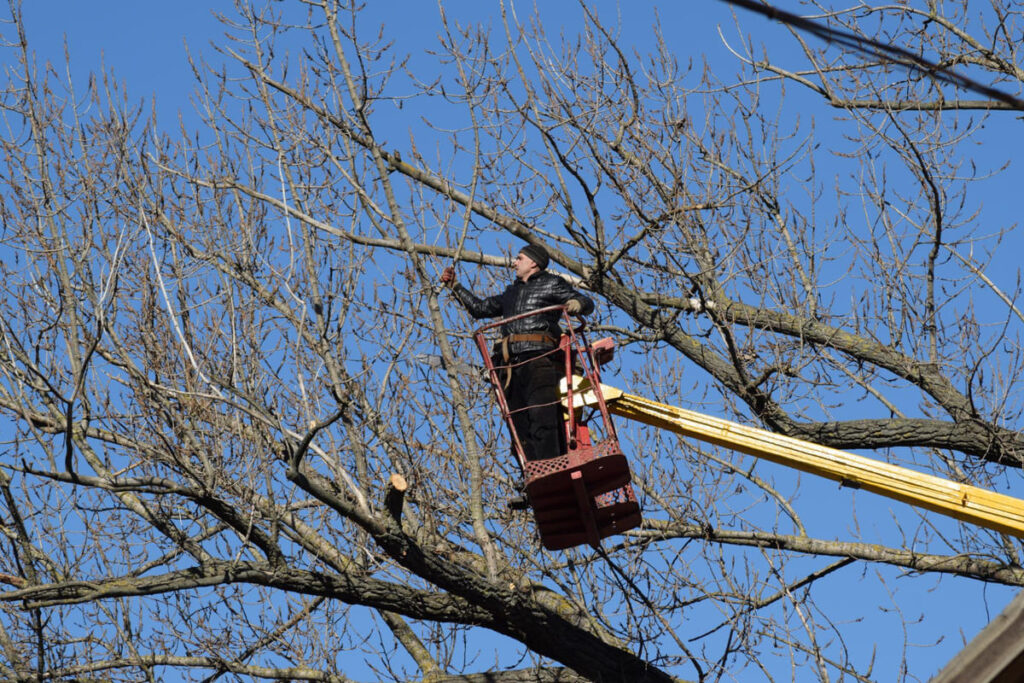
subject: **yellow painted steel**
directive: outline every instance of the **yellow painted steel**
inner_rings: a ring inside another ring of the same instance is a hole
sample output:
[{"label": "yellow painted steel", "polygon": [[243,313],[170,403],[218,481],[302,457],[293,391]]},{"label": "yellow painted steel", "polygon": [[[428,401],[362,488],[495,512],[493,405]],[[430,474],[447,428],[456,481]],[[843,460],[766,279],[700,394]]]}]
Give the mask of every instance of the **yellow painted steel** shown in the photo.
[{"label": "yellow painted steel", "polygon": [[[919,472],[850,453],[634,396],[602,384],[601,388],[610,413],[807,472],[950,516],[972,524],[1024,538],[1024,500]],[[592,397],[587,391],[582,397],[583,402],[591,403]]]}]

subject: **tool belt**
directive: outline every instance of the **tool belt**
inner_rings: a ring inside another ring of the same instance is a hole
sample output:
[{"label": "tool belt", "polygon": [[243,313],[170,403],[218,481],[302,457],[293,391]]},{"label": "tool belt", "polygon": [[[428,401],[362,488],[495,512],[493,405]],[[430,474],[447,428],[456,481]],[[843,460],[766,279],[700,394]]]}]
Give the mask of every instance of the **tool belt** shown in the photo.
[{"label": "tool belt", "polygon": [[503,389],[507,389],[511,379],[511,370],[509,366],[511,358],[510,349],[510,344],[517,343],[544,343],[554,347],[558,345],[558,339],[549,333],[540,332],[536,333],[518,333],[506,335],[495,343],[493,347],[493,358],[496,365],[504,366]]},{"label": "tool belt", "polygon": [[511,358],[510,349],[510,345],[516,343],[543,343],[554,348],[558,343],[558,339],[549,333],[540,332],[538,333],[518,333],[506,335],[495,343],[493,347],[493,352],[494,356],[501,359],[503,363],[507,364]]}]

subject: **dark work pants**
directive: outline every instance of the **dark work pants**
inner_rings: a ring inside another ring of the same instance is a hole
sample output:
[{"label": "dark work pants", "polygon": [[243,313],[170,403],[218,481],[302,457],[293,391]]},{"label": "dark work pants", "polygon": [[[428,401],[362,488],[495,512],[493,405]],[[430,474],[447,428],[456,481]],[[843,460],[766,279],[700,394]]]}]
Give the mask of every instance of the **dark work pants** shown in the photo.
[{"label": "dark work pants", "polygon": [[506,391],[506,396],[512,415],[513,424],[523,446],[527,460],[537,460],[557,457],[565,451],[565,436],[558,390],[558,384],[564,373],[561,354],[539,351],[515,355],[512,359],[512,376]]}]

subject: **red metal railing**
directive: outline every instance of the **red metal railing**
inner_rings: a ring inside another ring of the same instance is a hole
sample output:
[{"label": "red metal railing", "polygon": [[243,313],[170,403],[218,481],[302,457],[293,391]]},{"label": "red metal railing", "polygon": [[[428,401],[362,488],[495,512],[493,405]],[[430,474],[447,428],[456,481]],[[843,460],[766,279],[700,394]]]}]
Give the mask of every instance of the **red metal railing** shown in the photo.
[{"label": "red metal railing", "polygon": [[[542,542],[548,549],[561,549],[586,542],[596,547],[602,538],[636,527],[641,523],[639,506],[630,484],[631,475],[601,389],[598,352],[610,356],[610,343],[592,345],[587,342],[585,321],[579,319],[574,323],[563,306],[551,306],[494,322],[477,329],[474,336],[485,365],[503,419],[508,429],[514,451],[522,469],[526,493],[534,512]],[[549,314],[557,311],[567,327],[551,353],[561,353],[565,378],[564,424],[566,451],[549,458],[528,460],[505,393],[505,380],[501,371],[510,373],[522,363],[534,362],[544,354],[538,354],[519,363],[503,358],[500,365],[494,362],[494,330],[528,317]],[[583,416],[589,407],[592,417],[600,416],[601,439],[591,440],[590,421]],[[574,375],[585,380],[581,385],[593,398],[577,402]]]}]

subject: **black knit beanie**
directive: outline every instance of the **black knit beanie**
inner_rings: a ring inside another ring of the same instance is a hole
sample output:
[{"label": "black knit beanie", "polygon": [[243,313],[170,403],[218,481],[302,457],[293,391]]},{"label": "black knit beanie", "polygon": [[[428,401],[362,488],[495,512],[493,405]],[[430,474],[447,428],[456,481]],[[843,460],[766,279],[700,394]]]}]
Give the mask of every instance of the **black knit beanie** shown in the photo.
[{"label": "black knit beanie", "polygon": [[530,244],[528,244],[521,248],[519,253],[521,253],[534,261],[540,270],[545,270],[549,262],[549,256],[546,250],[541,246]]}]

